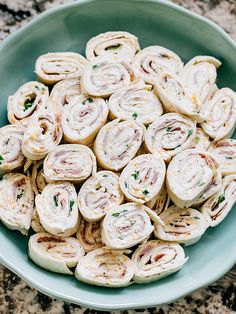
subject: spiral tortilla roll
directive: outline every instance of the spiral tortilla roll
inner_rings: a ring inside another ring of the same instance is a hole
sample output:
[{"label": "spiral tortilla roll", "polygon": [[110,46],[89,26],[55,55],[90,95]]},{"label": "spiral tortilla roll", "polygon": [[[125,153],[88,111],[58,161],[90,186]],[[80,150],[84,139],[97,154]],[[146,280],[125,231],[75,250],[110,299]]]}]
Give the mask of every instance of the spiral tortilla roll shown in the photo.
[{"label": "spiral tortilla roll", "polygon": [[105,217],[102,223],[102,242],[106,244],[109,247],[115,249],[123,249],[132,247],[150,236],[154,229],[154,227],[151,223],[151,219],[157,224],[162,223],[158,216],[147,207],[143,205],[135,203],[128,203],[115,207],[108,212]]},{"label": "spiral tortilla roll", "polygon": [[91,222],[101,220],[108,211],[115,206],[119,205],[124,201],[124,196],[120,188],[119,184],[119,180],[118,176],[114,173],[110,171],[100,171],[85,181],[80,190],[78,196],[78,206],[81,213],[85,220]]},{"label": "spiral tortilla roll", "polygon": [[87,145],[91,144],[98,132],[101,128],[107,121],[108,113],[109,111],[108,106],[104,99],[96,97],[90,97],[83,95],[74,98],[69,104],[65,106],[62,112],[61,123],[64,135],[64,138],[67,142]]},{"label": "spiral tortilla roll", "polygon": [[157,225],[154,232],[155,236],[159,239],[166,241],[171,241],[185,244],[185,246],[194,244],[199,240],[209,226],[207,221],[205,217],[197,210],[192,208],[188,208],[182,209],[173,205],[160,214],[160,217],[164,223],[164,225]]},{"label": "spiral tortilla roll", "polygon": [[47,184],[47,183],[44,176],[43,171],[43,160],[40,160],[35,163],[32,168],[31,175],[32,188],[35,194],[36,195],[42,192],[42,191]]},{"label": "spiral tortilla roll", "polygon": [[79,240],[85,251],[85,252],[89,252],[102,247],[103,245],[102,241],[101,240],[101,222],[87,222],[86,220],[82,219],[78,230],[76,234],[76,238]]},{"label": "spiral tortilla roll", "polygon": [[236,174],[232,174],[234,175],[229,175],[223,178],[222,187],[222,188],[218,193],[214,195],[203,204],[201,208],[201,211],[208,221],[210,226],[213,227],[217,226],[218,224],[222,222],[231,210],[234,205],[236,201]]},{"label": "spiral tortilla roll", "polygon": [[143,126],[136,123],[130,120],[121,122],[117,119],[109,123],[102,127],[97,136],[95,140],[94,150],[99,163],[102,168],[116,171],[120,170],[126,166],[131,159],[135,156],[139,149],[142,143],[145,129]]},{"label": "spiral tortilla roll", "polygon": [[199,127],[197,127],[196,132],[195,138],[193,140],[190,147],[189,148],[201,150],[207,150],[210,145],[210,140],[208,135]]},{"label": "spiral tortilla roll", "polygon": [[102,33],[96,36],[91,38],[87,43],[86,48],[86,57],[88,61],[90,61],[99,56],[104,54],[117,55],[121,58],[131,61],[134,56],[140,49],[137,37],[127,32],[117,31],[108,32]]},{"label": "spiral tortilla roll", "polygon": [[221,62],[215,58],[210,56],[196,56],[189,61],[184,67],[180,75],[182,79],[190,88],[193,92],[199,99],[202,103],[204,102],[214,86],[217,76],[216,70],[221,66]]},{"label": "spiral tortilla roll", "polygon": [[133,277],[135,270],[135,264],[130,258],[123,254],[125,252],[118,250],[114,250],[107,248],[100,248],[90,252],[86,255],[79,261],[75,271],[75,277],[80,281],[90,284],[100,286],[105,286],[114,288],[127,286],[131,284],[131,280]]},{"label": "spiral tortilla roll", "polygon": [[12,230],[16,230],[20,231],[23,235],[27,234],[30,227],[31,219],[33,214],[34,196],[31,186],[30,179],[26,176],[22,174],[18,173],[11,173],[3,176],[2,180],[0,182],[0,195],[1,193],[0,202],[0,218],[3,224],[8,228]]},{"label": "spiral tortilla roll", "polygon": [[163,186],[159,194],[155,197],[146,203],[145,205],[150,208],[158,215],[159,215],[169,207],[170,199],[169,197],[165,186]]},{"label": "spiral tortilla roll", "polygon": [[54,114],[60,118],[64,107],[66,105],[71,101],[77,96],[81,95],[81,79],[80,77],[78,78],[70,79],[66,79],[59,82],[52,88],[49,99],[49,103],[48,107]]},{"label": "spiral tortilla roll", "polygon": [[22,126],[18,125],[7,125],[1,128],[0,129],[0,173],[4,173],[15,170],[19,168],[23,165],[25,158],[21,150],[21,146],[24,133],[24,129],[25,130]]},{"label": "spiral tortilla roll", "polygon": [[9,122],[13,124],[17,123],[21,124],[26,127],[29,122],[33,116],[41,110],[46,108],[48,104],[49,98],[49,94],[48,87],[41,83],[35,81],[31,81],[24,84],[16,91],[14,95],[10,96],[9,95],[7,108],[8,112],[8,118]]},{"label": "spiral tortilla roll", "polygon": [[222,173],[222,175],[236,174],[236,140],[234,139],[225,139],[217,142],[213,142],[209,148],[209,151],[213,154],[214,154],[218,161],[220,165]]},{"label": "spiral tortilla roll", "polygon": [[85,69],[82,79],[82,89],[85,94],[94,95],[92,96],[109,97],[113,93],[119,89],[130,84],[132,77],[132,73],[130,68],[128,64],[116,56],[106,55],[102,55],[104,56],[97,57],[88,64]]},{"label": "spiral tortilla roll", "polygon": [[52,235],[48,233],[38,233],[31,236],[28,243],[29,255],[30,258],[34,263],[43,268],[49,270],[53,272],[66,274],[73,275],[71,268],[76,266],[78,262],[84,255],[84,251],[80,243],[77,239],[71,237],[67,238],[60,238]]},{"label": "spiral tortilla roll", "polygon": [[162,115],[163,111],[161,104],[159,100],[152,90],[152,85],[147,85],[141,81],[139,82],[130,84],[130,85],[119,90],[112,94],[109,100],[110,118],[112,119],[119,118],[123,120],[127,120],[134,119],[137,123],[149,124]]},{"label": "spiral tortilla roll", "polygon": [[133,60],[132,65],[132,69],[134,73],[136,79],[143,79],[146,83],[155,84],[157,78],[162,72],[177,75],[183,68],[183,63],[179,57],[179,56],[170,50],[160,46],[151,46],[143,49],[138,53],[136,55]]},{"label": "spiral tortilla roll", "polygon": [[186,149],[190,147],[195,137],[196,133],[196,123],[187,117],[180,114],[174,113],[165,114],[153,122],[148,128],[145,134],[145,144],[148,150],[152,153],[159,153],[165,161],[170,161],[173,156]]},{"label": "spiral tortilla roll", "polygon": [[39,80],[44,83],[49,85],[54,84],[62,80],[67,79],[76,78],[80,78],[84,70],[84,69],[88,62],[84,57],[77,53],[69,52],[55,52],[51,53],[48,53],[40,56],[36,61],[35,67],[35,71]]},{"label": "spiral tortilla roll", "polygon": [[143,204],[149,201],[155,197],[159,194],[162,188],[165,179],[165,175],[166,169],[165,164],[162,158],[157,154],[145,154],[134,158],[123,170],[120,176],[119,181],[122,192],[124,193],[127,200]]},{"label": "spiral tortilla roll", "polygon": [[226,137],[231,137],[234,132],[236,124],[236,93],[229,88],[222,88],[213,93],[210,99],[207,101],[205,103],[202,110],[203,114],[206,116],[206,120],[201,124],[201,126],[205,132],[212,138],[216,141],[222,139]]},{"label": "spiral tortilla roll", "polygon": [[62,181],[80,182],[86,179],[90,176],[96,173],[97,167],[96,162],[96,158],[91,149],[83,145],[75,144],[63,144],[65,145],[60,145],[47,155],[44,161],[44,175],[47,182]]},{"label": "spiral tortilla roll", "polygon": [[66,182],[62,182],[60,183],[55,183],[49,184],[43,189],[42,193],[37,195],[35,199],[36,208],[42,225],[46,231],[56,236],[64,237],[68,237],[76,233],[78,226],[80,217],[78,211],[77,196],[75,188],[72,183]]},{"label": "spiral tortilla roll", "polygon": [[38,233],[42,232],[46,232],[46,231],[42,225],[40,221],[40,219],[36,208],[34,208],[32,217],[31,222],[31,228],[32,228],[34,232]]},{"label": "spiral tortilla roll", "polygon": [[168,112],[172,112],[181,113],[190,117],[198,122],[202,122],[204,120],[204,116],[201,112],[202,105],[199,99],[193,93],[184,83],[179,77],[170,74],[162,73],[157,77],[155,86],[156,92],[158,96],[162,102],[164,109]]},{"label": "spiral tortilla roll", "polygon": [[136,269],[135,274],[133,279],[135,283],[145,283],[154,281],[170,275],[180,270],[187,261],[188,257],[186,258],[183,248],[179,244],[175,243],[166,242],[158,240],[151,240],[141,244],[135,251],[132,256],[132,259],[136,265]]},{"label": "spiral tortilla roll", "polygon": [[172,201],[179,207],[189,207],[192,205],[197,205],[202,203],[214,194],[220,190],[222,180],[220,166],[215,157],[208,152],[189,149],[178,154],[171,161],[167,170],[167,187],[168,193]]},{"label": "spiral tortilla roll", "polygon": [[53,114],[46,110],[41,112],[34,116],[28,124],[26,131],[25,131],[22,143],[22,152],[28,159],[33,160],[38,160],[42,159],[59,144],[62,138],[62,130],[60,125]]}]

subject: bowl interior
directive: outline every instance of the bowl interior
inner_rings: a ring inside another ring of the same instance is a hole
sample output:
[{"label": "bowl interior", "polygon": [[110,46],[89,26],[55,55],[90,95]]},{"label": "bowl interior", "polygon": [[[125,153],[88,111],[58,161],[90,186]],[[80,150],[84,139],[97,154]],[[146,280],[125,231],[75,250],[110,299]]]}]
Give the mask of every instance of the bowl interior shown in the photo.
[{"label": "bowl interior", "polygon": [[[236,65],[236,46],[227,38],[225,34],[213,25],[169,3],[161,1],[96,0],[98,1],[83,1],[58,8],[46,13],[25,28],[11,36],[0,48],[0,126],[7,124],[6,110],[7,98],[21,85],[27,81],[35,79],[34,70],[35,61],[38,56],[45,53],[55,51],[72,51],[84,54],[86,42],[93,36],[99,33],[111,30],[121,30],[128,31],[136,35],[139,39],[141,47],[158,44],[167,47],[175,52],[185,61],[196,55],[210,54],[224,62],[218,73],[218,83],[220,87],[227,86],[235,89]],[[198,243],[185,249],[189,260],[182,270],[175,274],[162,280],[149,284],[132,286],[120,289],[110,289],[91,286],[79,282],[73,277],[48,272],[34,265],[27,257],[27,237],[22,236],[17,232],[9,231],[0,223],[0,261],[26,280],[30,284],[47,294],[68,301],[99,309],[120,309],[153,306],[170,302],[194,290],[215,280],[226,272],[234,264],[236,257],[236,230],[235,226],[236,212],[235,208],[217,228],[209,229]]]}]

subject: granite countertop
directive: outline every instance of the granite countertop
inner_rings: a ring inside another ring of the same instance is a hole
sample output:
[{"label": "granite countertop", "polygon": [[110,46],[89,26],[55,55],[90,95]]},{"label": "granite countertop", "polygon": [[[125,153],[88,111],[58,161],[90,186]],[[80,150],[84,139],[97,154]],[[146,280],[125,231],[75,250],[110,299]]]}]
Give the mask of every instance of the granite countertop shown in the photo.
[{"label": "granite countertop", "polygon": [[[22,280],[17,276],[5,268],[0,265],[0,314],[22,314],[35,313],[39,314],[43,313],[58,314],[83,314],[96,313],[98,312],[75,305],[52,299],[31,288]],[[151,309],[134,310],[115,312],[119,314],[144,313],[173,314],[182,313],[189,314],[196,313],[223,314],[236,313],[236,266],[229,273],[215,283],[188,296],[168,305]],[[21,26],[25,24],[41,12],[51,7],[64,3],[73,1],[67,0],[0,0],[0,41]],[[236,0],[171,0],[182,6],[211,19],[220,25],[236,41]]]}]

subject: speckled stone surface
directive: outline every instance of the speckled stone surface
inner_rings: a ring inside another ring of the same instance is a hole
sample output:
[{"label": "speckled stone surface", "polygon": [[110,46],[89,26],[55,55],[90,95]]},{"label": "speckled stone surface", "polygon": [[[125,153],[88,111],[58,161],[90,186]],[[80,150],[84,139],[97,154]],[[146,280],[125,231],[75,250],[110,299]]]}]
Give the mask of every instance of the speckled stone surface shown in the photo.
[{"label": "speckled stone surface", "polygon": [[[84,314],[97,313],[96,311],[84,308],[52,299],[27,286],[25,282],[2,266],[0,266],[0,314],[22,314],[35,313],[39,314],[43,313],[56,314]],[[193,313],[222,314],[236,313],[236,266],[230,272],[217,282],[186,297],[168,305],[151,309],[134,310],[117,312],[114,313],[121,314],[141,313],[166,314],[176,314],[180,313],[191,314]],[[71,2],[70,0],[6,0],[0,0],[0,41],[21,26],[25,24],[41,12],[51,7],[58,5],[62,3]],[[211,19],[220,25],[236,41],[236,0],[171,0],[182,6]]]}]

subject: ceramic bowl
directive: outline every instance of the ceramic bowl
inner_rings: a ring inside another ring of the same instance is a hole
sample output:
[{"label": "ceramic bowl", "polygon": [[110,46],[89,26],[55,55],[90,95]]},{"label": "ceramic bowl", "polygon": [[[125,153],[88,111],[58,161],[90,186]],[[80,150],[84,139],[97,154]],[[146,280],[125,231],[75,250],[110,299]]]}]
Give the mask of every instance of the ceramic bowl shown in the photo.
[{"label": "ceramic bowl", "polygon": [[[132,32],[138,37],[142,47],[156,44],[164,46],[174,51],[185,61],[196,55],[203,54],[213,55],[221,60],[223,64],[218,73],[218,86],[228,86],[236,90],[236,45],[221,28],[208,20],[192,13],[169,2],[158,0],[142,0],[138,1],[126,0],[101,0],[91,1],[85,0],[57,7],[42,14],[27,25],[8,37],[0,46],[0,126],[7,124],[6,107],[8,95],[12,94],[24,82],[35,79],[34,70],[35,61],[39,55],[49,52],[58,51],[72,51],[84,54],[86,42],[94,35],[111,30],[120,30]],[[108,310],[150,307],[171,302],[215,281],[226,273],[236,261],[236,208],[234,208],[225,220],[217,228],[209,228],[200,241],[196,244],[186,248],[186,254],[190,258],[181,271],[162,280],[148,284],[139,285],[135,284],[121,289],[111,289],[92,286],[78,282],[74,277],[49,272],[38,267],[30,261],[27,255],[27,246],[28,238],[7,229],[0,223],[0,262],[25,280],[29,285],[50,296],[56,298],[88,307],[103,310]]]}]

